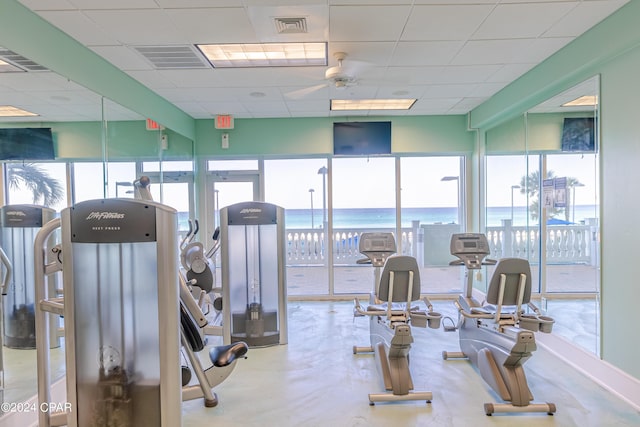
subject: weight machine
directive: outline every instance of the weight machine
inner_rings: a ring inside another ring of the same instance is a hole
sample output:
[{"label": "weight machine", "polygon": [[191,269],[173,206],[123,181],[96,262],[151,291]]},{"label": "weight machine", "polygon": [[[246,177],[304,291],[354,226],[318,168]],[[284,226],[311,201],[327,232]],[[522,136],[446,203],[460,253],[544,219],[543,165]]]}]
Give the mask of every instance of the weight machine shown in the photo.
[{"label": "weight machine", "polygon": [[243,341],[250,346],[260,347],[287,343],[287,304],[285,267],[286,251],[284,231],[284,208],[272,204],[261,202],[244,202],[225,207],[220,210],[221,271],[223,299],[223,343]]},{"label": "weight machine", "polygon": [[[33,264],[34,260],[34,238],[43,225],[54,218],[56,213],[53,209],[35,205],[5,205],[0,210],[0,245],[6,256],[1,262],[5,270],[11,269],[13,273],[11,279],[7,281],[3,299],[2,313],[3,317],[3,328],[0,343],[4,342],[5,346],[16,349],[36,349],[35,312],[35,293]],[[59,337],[63,335],[59,317],[55,316],[50,323],[50,343],[52,348],[58,347],[61,343]],[[50,293],[61,294],[62,290],[58,288],[58,282],[56,276],[51,276],[47,283]],[[53,235],[47,242],[49,250],[56,245],[56,239]]]},{"label": "weight machine", "polygon": [[[213,347],[208,355],[213,367],[204,370],[197,354],[205,346],[192,335],[198,329],[187,303],[193,298],[180,279],[177,266],[177,222],[175,209],[150,201],[123,199],[101,199],[82,202],[62,211],[61,218],[46,223],[36,237],[35,269],[37,310],[36,319],[38,378],[38,399],[41,404],[51,402],[48,343],[48,336],[41,337],[48,326],[48,311],[64,315],[67,335],[65,342],[67,399],[69,410],[61,412],[39,411],[39,427],[59,426],[130,427],[173,427],[181,425],[181,401],[202,397],[206,407],[216,406],[217,398],[211,389],[228,376],[229,367],[247,351],[244,345]],[[64,300],[51,299],[42,283],[45,275],[61,269],[63,270]],[[63,261],[61,255],[51,263],[45,263],[44,243],[57,228],[61,228]],[[182,386],[184,378],[180,378],[180,347],[186,352],[199,384]]]}]

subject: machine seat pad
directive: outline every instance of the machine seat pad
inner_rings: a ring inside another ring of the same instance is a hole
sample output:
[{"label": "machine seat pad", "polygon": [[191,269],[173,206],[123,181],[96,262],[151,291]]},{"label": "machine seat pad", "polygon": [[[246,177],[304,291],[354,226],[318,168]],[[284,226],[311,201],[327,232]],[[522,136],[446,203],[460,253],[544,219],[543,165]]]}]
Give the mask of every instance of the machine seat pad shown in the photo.
[{"label": "machine seat pad", "polygon": [[219,367],[224,367],[229,365],[234,362],[238,358],[242,357],[248,352],[248,345],[244,342],[240,341],[232,344],[212,347],[210,351],[210,359],[214,366]]},{"label": "machine seat pad", "polygon": [[[401,314],[405,313],[405,308],[404,310],[405,304],[403,303],[392,303],[391,310],[391,314]],[[388,303],[384,303],[380,304],[375,304],[367,306],[367,311],[377,311],[386,312],[387,310]],[[411,312],[420,310],[418,306],[412,306],[410,309]]]},{"label": "machine seat pad", "polygon": [[[493,305],[487,304],[480,307],[472,307],[470,311],[474,314],[485,314],[494,316],[497,308]],[[509,318],[514,316],[516,311],[516,306],[503,306],[501,311],[500,318]]]}]

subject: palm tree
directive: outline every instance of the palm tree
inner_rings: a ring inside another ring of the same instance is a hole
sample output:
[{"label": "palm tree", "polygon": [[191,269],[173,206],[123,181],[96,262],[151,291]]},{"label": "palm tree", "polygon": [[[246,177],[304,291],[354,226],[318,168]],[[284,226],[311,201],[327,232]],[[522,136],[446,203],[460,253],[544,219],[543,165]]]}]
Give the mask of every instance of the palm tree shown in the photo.
[{"label": "palm tree", "polygon": [[25,188],[31,191],[33,195],[33,204],[41,204],[46,207],[53,206],[62,200],[64,196],[64,190],[61,184],[36,165],[28,163],[6,163],[6,176],[9,188],[16,189]]}]

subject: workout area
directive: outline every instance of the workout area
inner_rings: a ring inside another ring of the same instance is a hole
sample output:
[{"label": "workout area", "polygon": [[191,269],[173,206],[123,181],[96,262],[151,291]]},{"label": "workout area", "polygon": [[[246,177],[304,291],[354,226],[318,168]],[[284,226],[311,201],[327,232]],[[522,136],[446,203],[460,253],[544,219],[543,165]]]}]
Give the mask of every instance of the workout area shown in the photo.
[{"label": "workout area", "polygon": [[640,181],[636,96],[640,96],[636,70],[640,69],[640,2],[620,0],[417,2],[230,0],[224,2],[149,0],[121,2],[0,0],[0,427],[401,426],[640,426],[640,336],[635,329],[639,294],[635,257],[640,203],[632,184]]}]

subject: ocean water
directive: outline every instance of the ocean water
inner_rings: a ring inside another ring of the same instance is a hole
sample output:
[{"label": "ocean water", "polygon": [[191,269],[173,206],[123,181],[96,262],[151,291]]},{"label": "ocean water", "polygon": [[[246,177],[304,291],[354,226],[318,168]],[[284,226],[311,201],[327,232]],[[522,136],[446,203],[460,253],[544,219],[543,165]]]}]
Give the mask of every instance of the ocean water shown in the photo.
[{"label": "ocean water", "polygon": [[[395,208],[356,208],[354,209],[334,209],[333,216],[333,228],[395,228]],[[418,220],[422,224],[437,224],[458,223],[457,208],[408,208],[402,209],[402,227],[410,227],[413,220]],[[287,228],[311,228],[322,228],[323,214],[322,209],[314,209],[312,218],[310,209],[285,209],[285,223]],[[490,207],[487,211],[487,226],[502,226],[502,220],[511,218],[511,206],[505,207]],[[575,215],[571,215],[570,222],[579,223],[587,218],[592,218],[596,216],[597,211],[595,206],[579,205],[575,207]],[[513,207],[513,225],[527,225],[527,211],[525,207]],[[529,225],[537,223],[529,218]],[[564,214],[561,213],[558,218],[564,220]]]}]

